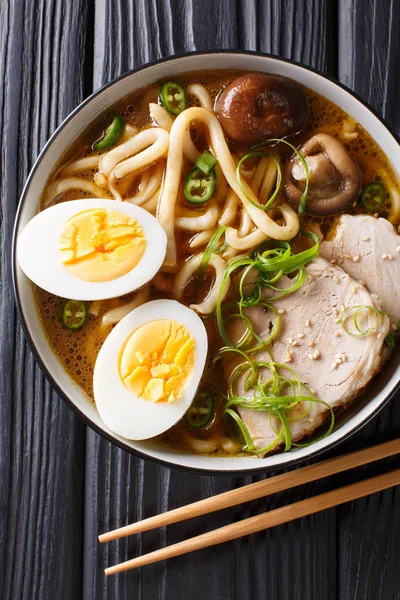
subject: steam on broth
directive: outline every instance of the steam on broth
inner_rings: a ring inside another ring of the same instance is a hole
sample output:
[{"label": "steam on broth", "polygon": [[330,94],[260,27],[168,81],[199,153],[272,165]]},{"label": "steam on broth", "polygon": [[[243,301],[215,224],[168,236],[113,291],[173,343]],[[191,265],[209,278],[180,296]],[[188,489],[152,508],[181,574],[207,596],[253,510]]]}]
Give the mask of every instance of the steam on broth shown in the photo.
[{"label": "steam on broth", "polygon": [[[163,266],[145,286],[122,297],[88,302],[88,321],[74,332],[64,326],[61,317],[64,299],[35,286],[35,298],[42,325],[51,346],[69,374],[94,403],[93,375],[98,354],[113,328],[133,310],[153,300],[175,300],[197,312],[205,326],[209,343],[206,363],[199,385],[202,396],[198,406],[157,438],[162,445],[202,454],[239,454],[244,451],[262,455],[289,447],[312,434],[327,435],[334,423],[334,413],[343,407],[342,401],[321,396],[297,369],[301,358],[333,380],[339,372],[364,353],[367,346],[375,362],[363,365],[369,376],[344,392],[346,406],[380,368],[385,338],[394,343],[399,315],[387,316],[383,300],[371,297],[375,290],[359,284],[354,270],[373,234],[368,233],[368,220],[359,247],[343,262],[344,251],[334,254],[327,244],[334,244],[339,232],[347,233],[341,214],[384,219],[396,226],[400,223],[400,199],[398,182],[386,157],[366,131],[337,106],[315,92],[284,79],[265,82],[263,74],[256,82],[240,71],[192,72],[174,80],[175,89],[162,88],[167,81],[159,81],[130,95],[104,113],[71,146],[44,189],[40,210],[76,199],[95,198],[112,200],[137,205],[156,216],[167,234],[167,248]],[[277,86],[279,93],[294,94],[298,107],[289,116],[291,131],[278,114],[265,125],[270,100],[256,113],[264,125],[259,140],[259,123],[245,122],[253,109],[254,94],[265,94],[264,85]],[[317,292],[331,314],[331,330],[323,323],[323,337],[331,340],[327,349],[318,329],[318,307],[308,316],[299,294],[303,294],[311,306]],[[229,114],[233,106],[229,94],[241,93],[241,114]],[[400,258],[397,245],[384,265],[394,265]],[[93,143],[108,136],[113,144],[93,150]],[[385,195],[372,213],[370,205],[383,189]],[[204,172],[194,164],[204,155]],[[160,89],[165,89],[164,106],[160,103]],[[332,198],[342,197],[332,210]],[[341,151],[331,150],[335,142]],[[351,294],[361,296],[356,303]],[[265,142],[272,138],[284,141]]]}]

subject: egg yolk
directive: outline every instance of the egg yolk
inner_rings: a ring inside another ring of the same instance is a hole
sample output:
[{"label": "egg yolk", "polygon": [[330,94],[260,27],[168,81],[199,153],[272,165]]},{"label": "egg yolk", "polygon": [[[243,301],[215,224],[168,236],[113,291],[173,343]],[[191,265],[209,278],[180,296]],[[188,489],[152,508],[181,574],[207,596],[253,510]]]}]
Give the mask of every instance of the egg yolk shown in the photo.
[{"label": "egg yolk", "polygon": [[62,261],[66,268],[76,277],[83,280],[95,282],[109,281],[125,275],[139,263],[145,251],[146,241],[143,230],[137,221],[125,214],[104,209],[91,209],[77,214],[67,221],[61,232],[59,243]]},{"label": "egg yolk", "polygon": [[134,331],[128,339],[122,352],[119,367],[121,377],[127,389],[138,397],[151,402],[171,402],[180,397],[193,370],[195,358],[195,340],[185,326],[175,321],[164,319],[160,319],[144,324]]}]

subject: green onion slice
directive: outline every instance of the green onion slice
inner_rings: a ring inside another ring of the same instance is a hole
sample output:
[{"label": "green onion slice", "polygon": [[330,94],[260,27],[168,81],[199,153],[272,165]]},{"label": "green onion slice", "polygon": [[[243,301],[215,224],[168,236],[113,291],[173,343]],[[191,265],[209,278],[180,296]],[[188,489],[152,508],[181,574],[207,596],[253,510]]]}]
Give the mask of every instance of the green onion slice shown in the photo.
[{"label": "green onion slice", "polygon": [[[247,154],[241,158],[237,165],[236,170],[236,177],[239,185],[242,192],[250,203],[257,208],[264,211],[271,210],[273,204],[276,198],[279,191],[281,185],[282,175],[280,166],[278,162],[274,156],[261,151],[259,152],[252,152]],[[267,157],[274,162],[277,169],[278,175],[275,190],[267,201],[263,204],[258,203],[253,200],[249,195],[243,183],[241,171],[241,167],[244,162],[248,159],[254,157]]]},{"label": "green onion slice", "polygon": [[197,274],[195,285],[196,291],[200,288],[205,276],[206,271],[211,257],[213,253],[215,253],[220,239],[223,234],[227,228],[226,226],[220,226],[215,232],[210,239],[204,252],[198,269]]},{"label": "green onion slice", "polygon": [[203,205],[209,200],[214,191],[216,183],[216,176],[214,171],[212,170],[207,174],[203,173],[197,166],[189,172],[184,185],[184,194],[186,199],[190,204],[197,205]]},{"label": "green onion slice", "polygon": [[197,392],[193,401],[185,416],[187,424],[193,429],[201,429],[207,426],[211,421],[214,415],[214,397],[212,393],[203,389]]},{"label": "green onion slice", "polygon": [[[397,335],[400,335],[400,319],[391,313],[377,309],[375,306],[369,305],[356,305],[345,309],[342,313],[341,320],[341,326],[348,335],[355,337],[363,337],[377,330],[380,324],[382,316],[387,316],[396,321],[397,325],[395,329],[391,329],[385,339],[385,341],[389,348],[394,349],[395,347]],[[372,310],[377,316],[376,324],[364,330],[361,329],[358,322],[359,313],[363,310]],[[353,312],[353,323],[357,333],[350,332],[347,328],[346,324],[346,320],[350,317]]]},{"label": "green onion slice", "polygon": [[179,115],[183,111],[187,108],[187,95],[184,87],[176,82],[170,81],[165,83],[162,87],[160,91],[160,102],[163,107],[169,112],[175,116]]},{"label": "green onion slice", "polygon": [[199,157],[196,161],[196,165],[203,173],[208,174],[214,169],[218,162],[218,160],[209,152],[205,150]]},{"label": "green onion slice", "polygon": [[62,323],[65,328],[71,331],[78,331],[82,329],[86,323],[88,316],[88,307],[86,302],[77,300],[65,300],[62,306],[61,315]]},{"label": "green onion slice", "polygon": [[116,114],[113,119],[109,126],[105,129],[102,135],[99,139],[95,141],[92,147],[96,151],[104,150],[115,145],[120,139],[122,135],[124,126],[124,122],[122,118],[119,114]]},{"label": "green onion slice", "polygon": [[360,200],[364,208],[368,211],[374,213],[379,211],[382,207],[385,201],[386,197],[386,190],[384,186],[380,183],[373,182],[367,185],[361,193]]},{"label": "green onion slice", "polygon": [[[215,388],[225,399],[225,413],[234,420],[242,434],[244,441],[243,451],[259,454],[266,454],[282,444],[286,452],[294,445],[291,432],[291,422],[307,416],[315,402],[326,403],[313,395],[305,384],[301,382],[296,372],[287,365],[276,362],[273,355],[271,344],[278,334],[284,317],[274,305],[276,300],[292,293],[304,284],[306,277],[305,265],[318,255],[319,241],[315,233],[301,232],[314,242],[311,248],[295,255],[290,242],[268,241],[263,243],[249,256],[236,259],[227,266],[220,287],[216,310],[216,319],[220,335],[226,345],[215,356],[213,362],[214,382]],[[248,430],[240,415],[241,408],[266,412],[276,438],[265,448],[256,448]],[[258,334],[251,320],[251,312],[246,310],[254,306],[262,307],[275,315],[269,331],[263,338]],[[231,354],[236,355],[240,362],[230,375],[226,393],[220,389],[220,360]],[[237,301],[222,302],[228,278],[234,276],[240,297]],[[243,326],[243,332],[239,341],[231,340],[227,328],[230,319],[241,319]],[[287,288],[279,287],[279,279],[286,274],[294,274]],[[329,435],[334,425],[334,413],[330,410],[330,421],[323,436]],[[290,412],[301,403],[301,410]],[[262,358],[258,358],[257,352],[263,350]],[[269,290],[269,294],[263,294],[264,290]]]},{"label": "green onion slice", "polygon": [[306,177],[306,184],[302,195],[300,201],[298,208],[298,214],[303,215],[306,209],[307,197],[309,186],[309,171],[307,163],[302,155],[297,148],[290,143],[286,140],[281,138],[271,139],[262,142],[252,147],[251,150],[254,150],[272,143],[282,143],[286,145],[291,148],[298,158],[302,164]]}]

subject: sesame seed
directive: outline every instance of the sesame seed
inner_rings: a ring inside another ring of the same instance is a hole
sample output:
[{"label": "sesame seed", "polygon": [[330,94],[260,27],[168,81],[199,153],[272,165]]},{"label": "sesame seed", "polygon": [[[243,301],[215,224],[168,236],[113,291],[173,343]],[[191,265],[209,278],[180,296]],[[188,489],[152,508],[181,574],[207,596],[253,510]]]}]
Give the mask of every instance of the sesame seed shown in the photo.
[{"label": "sesame seed", "polygon": [[381,331],[379,334],[378,332],[377,338],[379,339],[383,338],[383,334]]},{"label": "sesame seed", "polygon": [[293,338],[288,338],[287,342],[290,344],[293,344]]},{"label": "sesame seed", "polygon": [[311,280],[309,281],[313,281],[315,279],[314,275],[313,275],[309,273],[308,276],[308,278]]},{"label": "sesame seed", "polygon": [[342,361],[340,358],[338,358],[333,361],[338,365],[340,365]]},{"label": "sesame seed", "polygon": [[315,394],[315,392],[316,392],[314,388],[309,387],[309,391],[313,394]]},{"label": "sesame seed", "polygon": [[335,318],[334,321],[336,323],[340,323],[341,318],[340,320],[340,318]]},{"label": "sesame seed", "polygon": [[391,330],[394,331],[397,329],[397,325],[393,323],[392,325],[391,323]]},{"label": "sesame seed", "polygon": [[304,338],[305,336],[305,334],[303,333],[299,333],[298,335],[297,333],[297,338],[300,339]]},{"label": "sesame seed", "polygon": [[292,361],[292,357],[289,355],[287,355],[284,360],[285,363],[291,363]]},{"label": "sesame seed", "polygon": [[353,294],[357,294],[357,287],[354,283],[352,286]]},{"label": "sesame seed", "polygon": [[315,360],[319,358],[320,356],[320,351],[317,349],[316,349],[313,354],[313,359]]},{"label": "sesame seed", "polygon": [[308,344],[309,347],[314,347],[315,345],[315,341],[313,340],[311,340]]},{"label": "sesame seed", "polygon": [[347,259],[352,259],[352,256],[345,254],[344,253],[344,257]]},{"label": "sesame seed", "polygon": [[293,339],[292,346],[296,346],[301,345],[298,340],[294,340]]},{"label": "sesame seed", "polygon": [[333,277],[333,281],[336,283],[339,283],[339,280],[337,276],[336,275]]},{"label": "sesame seed", "polygon": [[373,217],[374,216],[376,218],[378,218],[379,214],[380,213],[374,213]]},{"label": "sesame seed", "polygon": [[332,370],[335,370],[337,368],[338,364],[335,362],[333,362],[331,366]]},{"label": "sesame seed", "polygon": [[313,358],[313,354],[309,353],[308,356],[312,361]]},{"label": "sesame seed", "polygon": [[369,236],[365,236],[363,239],[364,242],[366,242],[370,241],[371,238]]},{"label": "sesame seed", "polygon": [[381,258],[382,260],[386,260],[387,258],[387,254],[385,253],[383,254],[382,254]]},{"label": "sesame seed", "polygon": [[342,304],[340,309],[342,313],[343,312],[345,311],[345,306]]},{"label": "sesame seed", "polygon": [[338,309],[335,307],[333,309],[333,313],[337,316],[339,313]]},{"label": "sesame seed", "polygon": [[334,258],[330,260],[331,264],[334,265],[337,263],[337,259]]},{"label": "sesame seed", "polygon": [[365,287],[365,282],[361,280],[359,280],[358,283],[363,286]]},{"label": "sesame seed", "polygon": [[393,260],[393,255],[392,254],[388,254],[387,256],[388,260]]},{"label": "sesame seed", "polygon": [[284,309],[280,308],[279,310],[278,308],[278,314],[280,314],[280,315],[284,314],[285,310],[284,312]]},{"label": "sesame seed", "polygon": [[356,255],[355,257],[354,255],[352,259],[354,263],[356,263],[360,261],[361,259],[360,255]]},{"label": "sesame seed", "polygon": [[307,327],[311,327],[311,322],[308,318],[306,321],[306,325]]},{"label": "sesame seed", "polygon": [[346,362],[348,358],[346,353],[342,353],[341,356],[343,362]]},{"label": "sesame seed", "polygon": [[333,335],[336,337],[340,337],[340,333],[338,331],[334,331],[336,332],[333,332]]},{"label": "sesame seed", "polygon": [[399,253],[400,253],[400,246],[397,246],[396,248],[396,252]]}]

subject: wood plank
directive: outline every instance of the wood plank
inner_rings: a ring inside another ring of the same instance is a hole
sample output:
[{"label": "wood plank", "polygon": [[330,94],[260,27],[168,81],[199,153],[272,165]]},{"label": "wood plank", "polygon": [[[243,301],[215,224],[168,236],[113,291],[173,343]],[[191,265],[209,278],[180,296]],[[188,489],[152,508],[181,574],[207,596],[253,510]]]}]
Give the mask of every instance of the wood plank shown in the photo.
[{"label": "wood plank", "polygon": [[[369,102],[398,134],[400,130],[400,114],[398,108],[398,99],[400,88],[398,69],[400,58],[400,5],[397,1],[377,2],[370,0],[339,0],[339,48],[338,71],[339,79]],[[400,573],[398,567],[398,537],[400,530],[400,487],[338,508],[338,548],[339,556],[338,573],[339,597],[343,598],[383,600],[400,597]],[[400,393],[398,393],[378,417],[345,445],[347,450],[366,443],[399,435],[400,411]]]},{"label": "wood plank", "polygon": [[[332,511],[242,540],[106,580],[102,573],[104,567],[149,550],[250,515],[280,503],[303,498],[306,491],[291,492],[266,502],[262,501],[171,527],[166,531],[149,532],[128,540],[120,540],[101,547],[95,543],[98,532],[258,479],[246,477],[206,477],[164,468],[128,455],[88,430],[86,460],[84,563],[83,600],[106,598],[122,600],[134,597],[138,599],[158,598],[163,599],[189,598],[193,600],[232,598],[288,598],[302,600],[306,597],[335,598],[336,518]],[[284,4],[277,0],[265,2],[218,0],[208,3],[206,11],[202,0],[140,0],[128,4],[123,1],[96,0],[94,82],[95,89],[128,69],[159,57],[183,51],[241,47],[275,53],[300,60],[326,71],[335,72],[335,45],[328,32],[336,21],[334,9],[328,2],[293,0]],[[104,44],[105,38],[113,42]]]},{"label": "wood plank", "polygon": [[87,0],[78,0],[74,3],[14,0],[0,3],[0,68],[3,91],[0,102],[1,170],[1,233],[0,268],[1,284],[0,317],[1,321],[0,348],[1,375],[0,380],[0,597],[6,600],[20,598],[79,598],[81,587],[81,543],[84,428],[71,411],[53,392],[36,365],[25,341],[14,311],[10,273],[10,251],[14,214],[23,183],[39,151],[57,125],[83,98],[83,62],[85,54],[85,28]]}]

